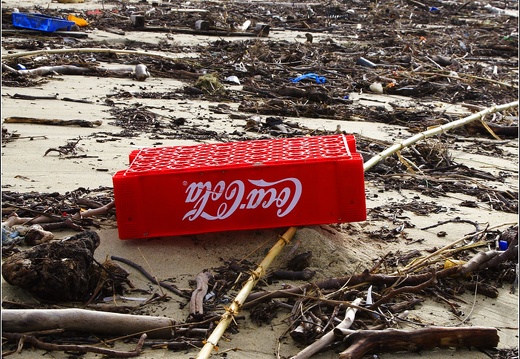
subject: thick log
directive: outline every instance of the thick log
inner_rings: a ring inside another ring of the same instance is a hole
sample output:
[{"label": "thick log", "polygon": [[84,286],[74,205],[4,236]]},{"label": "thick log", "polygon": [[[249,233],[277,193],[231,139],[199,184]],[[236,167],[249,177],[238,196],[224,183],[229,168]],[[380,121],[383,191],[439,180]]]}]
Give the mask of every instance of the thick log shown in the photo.
[{"label": "thick log", "polygon": [[482,327],[465,327],[461,328],[453,327],[431,327],[414,330],[400,330],[396,329],[376,330],[365,330],[356,332],[346,337],[344,341],[348,348],[339,355],[339,359],[359,359],[368,354],[375,353],[403,351],[415,352],[426,349],[455,347],[456,348],[470,347],[483,348],[493,348],[497,346],[499,342],[499,337],[496,328]]},{"label": "thick log", "polygon": [[98,334],[122,336],[131,335],[139,336],[145,332],[150,338],[170,339],[174,337],[174,332],[173,327],[175,323],[172,319],[161,317],[112,313],[80,309],[2,309],[2,330],[6,332],[19,333],[38,331],[60,328],[61,329]]}]

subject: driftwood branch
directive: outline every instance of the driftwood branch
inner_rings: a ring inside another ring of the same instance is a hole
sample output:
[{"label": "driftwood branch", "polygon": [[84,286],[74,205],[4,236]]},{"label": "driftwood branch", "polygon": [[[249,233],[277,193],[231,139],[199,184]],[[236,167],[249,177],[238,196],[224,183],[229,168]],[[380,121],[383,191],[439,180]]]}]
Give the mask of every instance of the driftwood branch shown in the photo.
[{"label": "driftwood branch", "polygon": [[426,349],[454,347],[459,348],[467,347],[488,348],[493,348],[497,346],[499,342],[499,337],[496,328],[480,327],[466,327],[462,328],[450,327],[430,327],[410,331],[406,330],[389,329],[383,330],[365,330],[356,332],[347,336],[344,343],[349,347],[339,355],[339,359],[360,359],[366,355],[372,353],[403,351],[409,351],[414,352]]},{"label": "driftwood branch", "polygon": [[140,355],[147,336],[146,334],[142,334],[134,350],[128,351],[120,351],[89,345],[65,344],[57,344],[45,342],[36,338],[35,336],[16,333],[9,333],[3,332],[2,337],[8,340],[17,340],[19,343],[19,347],[26,343],[43,350],[49,351],[79,352],[84,353],[88,352],[105,355],[110,357],[121,358],[125,358],[136,357]]},{"label": "driftwood branch", "polygon": [[91,128],[96,126],[100,126],[103,122],[100,120],[91,121],[85,120],[80,120],[76,119],[72,120],[48,119],[43,119],[24,117],[8,117],[4,119],[4,123],[28,123],[41,125],[64,126],[89,127]]},{"label": "driftwood branch", "polygon": [[80,212],[72,216],[73,219],[80,219],[84,218],[91,217],[108,213],[111,209],[115,207],[115,201],[113,200],[107,204],[98,208],[95,208]]},{"label": "driftwood branch", "polygon": [[21,333],[60,328],[60,329],[100,334],[121,336],[146,334],[152,338],[164,338],[171,339],[174,335],[173,327],[175,323],[173,320],[165,317],[160,317],[103,312],[80,309],[2,309],[2,330],[6,332]]},{"label": "driftwood branch", "polygon": [[101,73],[114,76],[129,75],[133,75],[139,81],[143,81],[150,76],[147,67],[143,64],[139,64],[134,67],[132,66],[122,66],[114,68],[90,67],[81,67],[73,65],[44,66],[27,70],[17,70],[5,65],[2,66],[3,69],[17,74],[23,76],[43,76],[60,74],[61,75],[93,75]]},{"label": "driftwood branch", "polygon": [[426,281],[417,285],[413,286],[404,286],[397,289],[392,289],[388,294],[384,296],[375,303],[369,308],[373,310],[376,309],[383,304],[389,302],[393,298],[399,294],[404,293],[414,293],[419,292],[424,289],[435,284],[436,282],[436,274],[434,270],[430,278]]},{"label": "driftwood branch", "polygon": [[171,56],[160,53],[154,53],[145,51],[127,50],[122,50],[102,48],[69,48],[67,49],[62,49],[40,50],[7,54],[2,54],[1,58],[5,59],[23,57],[28,57],[46,54],[52,54],[75,53],[98,53],[121,54],[126,54],[146,56],[162,58],[170,60],[178,60],[178,57]]}]

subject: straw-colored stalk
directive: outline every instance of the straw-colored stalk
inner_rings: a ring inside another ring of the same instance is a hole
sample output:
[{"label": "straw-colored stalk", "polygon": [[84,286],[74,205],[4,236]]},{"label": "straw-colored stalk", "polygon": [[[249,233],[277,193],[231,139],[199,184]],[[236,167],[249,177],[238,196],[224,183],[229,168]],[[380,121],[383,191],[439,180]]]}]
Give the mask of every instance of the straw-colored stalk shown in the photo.
[{"label": "straw-colored stalk", "polygon": [[490,114],[514,108],[519,106],[519,101],[515,101],[506,104],[489,107],[481,111],[466,117],[428,130],[417,134],[399,143],[392,146],[373,157],[364,164],[364,170],[366,171],[376,165],[377,163],[395,153],[419,141],[432,136],[443,133],[449,130],[463,126],[473,121],[481,119]]},{"label": "straw-colored stalk", "polygon": [[258,281],[266,272],[266,271],[273,261],[285,246],[290,242],[296,231],[296,227],[290,227],[271,249],[263,260],[253,272],[232,303],[225,311],[220,320],[217,326],[212,333],[199,353],[197,359],[209,358],[213,350],[217,348],[218,342],[233,319],[235,315],[237,315],[241,307]]}]

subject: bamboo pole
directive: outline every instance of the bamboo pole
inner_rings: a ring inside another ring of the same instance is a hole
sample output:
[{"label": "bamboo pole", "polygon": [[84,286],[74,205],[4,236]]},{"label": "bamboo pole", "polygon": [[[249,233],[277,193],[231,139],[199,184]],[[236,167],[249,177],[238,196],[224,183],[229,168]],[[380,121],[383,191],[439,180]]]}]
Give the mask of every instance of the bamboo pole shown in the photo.
[{"label": "bamboo pole", "polygon": [[503,111],[509,109],[514,108],[519,106],[519,101],[515,101],[506,104],[493,106],[461,119],[448,123],[417,134],[399,143],[395,144],[371,158],[364,164],[364,170],[366,171],[376,165],[377,163],[398,151],[424,139],[464,125],[476,120],[481,119],[490,114]]},{"label": "bamboo pole", "polygon": [[229,308],[226,309],[217,326],[212,333],[199,353],[197,359],[209,358],[212,352],[217,346],[218,342],[233,319],[238,312],[253,288],[261,277],[265,274],[266,270],[270,266],[272,262],[285,246],[290,242],[296,231],[296,227],[290,227],[271,249],[263,260],[253,272],[232,303]]}]

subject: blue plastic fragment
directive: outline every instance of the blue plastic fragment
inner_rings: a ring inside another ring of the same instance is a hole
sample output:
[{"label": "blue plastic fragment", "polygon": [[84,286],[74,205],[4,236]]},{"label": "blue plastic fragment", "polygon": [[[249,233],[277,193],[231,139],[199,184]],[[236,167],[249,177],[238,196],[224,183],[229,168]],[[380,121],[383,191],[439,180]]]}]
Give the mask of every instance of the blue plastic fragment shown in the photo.
[{"label": "blue plastic fragment", "polygon": [[17,68],[20,70],[26,70],[26,67],[25,66],[21,64],[17,64]]},{"label": "blue plastic fragment", "polygon": [[54,17],[42,14],[36,13],[19,13],[12,12],[12,22],[13,26],[23,28],[48,32],[54,32],[60,30],[65,30],[70,31],[72,27],[76,23],[58,17]]},{"label": "blue plastic fragment", "polygon": [[323,84],[326,82],[326,78],[322,76],[320,76],[314,73],[308,73],[301,76],[291,79],[290,78],[291,82],[295,83],[305,79],[313,79],[315,80],[317,84]]},{"label": "blue plastic fragment", "polygon": [[507,250],[508,246],[508,242],[504,240],[500,240],[499,243],[499,250],[503,251]]},{"label": "blue plastic fragment", "polygon": [[440,11],[439,8],[435,7],[430,7],[429,10],[431,12],[438,12]]}]

